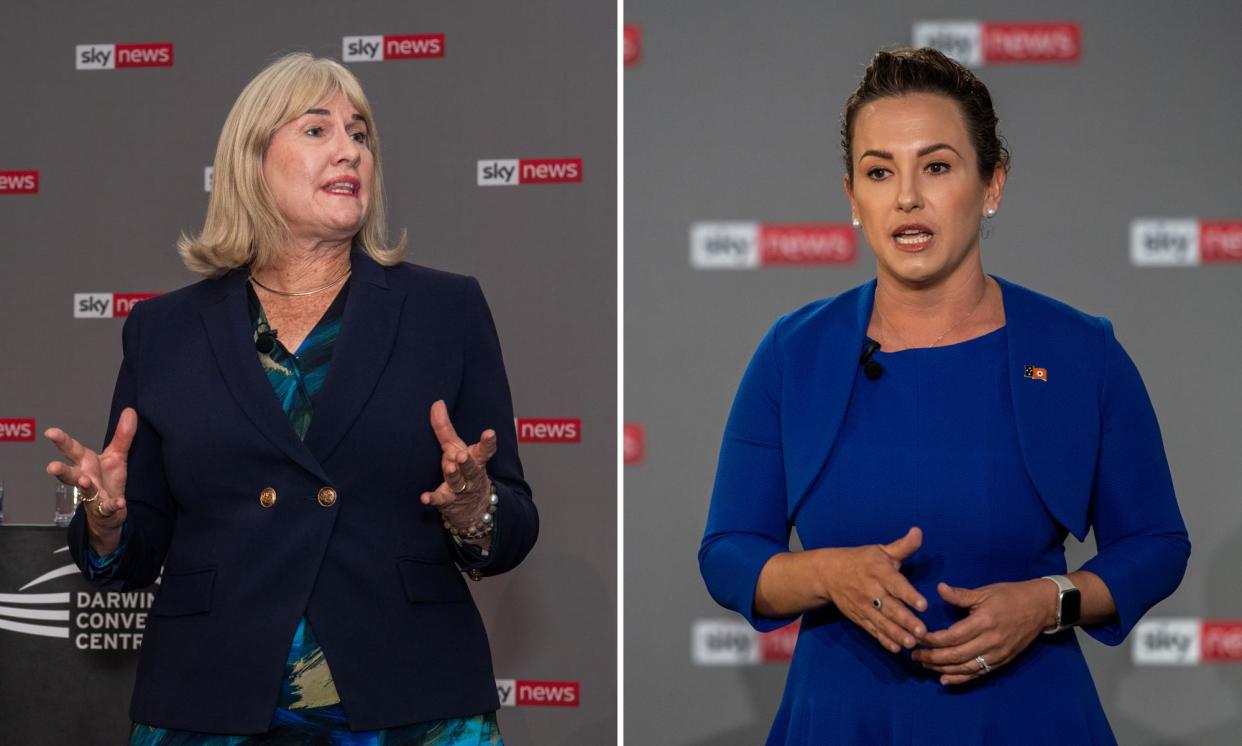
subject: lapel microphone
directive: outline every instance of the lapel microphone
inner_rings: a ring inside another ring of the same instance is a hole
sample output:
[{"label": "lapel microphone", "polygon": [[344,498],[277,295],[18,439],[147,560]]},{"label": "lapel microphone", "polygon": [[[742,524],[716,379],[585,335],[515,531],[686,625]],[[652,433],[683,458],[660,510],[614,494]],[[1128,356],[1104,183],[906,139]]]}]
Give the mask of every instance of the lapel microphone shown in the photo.
[{"label": "lapel microphone", "polygon": [[873,354],[881,347],[880,343],[873,340],[868,340],[863,346],[859,363],[863,368],[864,373],[868,379],[873,381],[879,379],[883,373],[882,367],[878,362],[871,359]]}]

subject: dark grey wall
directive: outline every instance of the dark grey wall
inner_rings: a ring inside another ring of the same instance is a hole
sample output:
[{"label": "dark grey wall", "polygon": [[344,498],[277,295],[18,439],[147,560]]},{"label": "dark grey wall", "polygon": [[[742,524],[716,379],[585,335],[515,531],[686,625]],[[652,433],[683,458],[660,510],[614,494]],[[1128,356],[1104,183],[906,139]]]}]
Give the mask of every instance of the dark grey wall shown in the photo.
[{"label": "dark grey wall", "polygon": [[[691,663],[691,626],[694,619],[728,619],[706,594],[694,559],[704,523],[723,423],[745,364],[772,320],[790,309],[859,284],[874,275],[874,262],[862,239],[854,266],[703,271],[691,268],[689,226],[697,221],[849,222],[848,206],[841,189],[839,111],[879,47],[909,44],[918,20],[1075,21],[1082,29],[1080,62],[982,67],[1014,157],[1003,206],[983,247],[985,269],[1113,320],[1118,335],[1140,367],[1159,416],[1194,554],[1184,583],[1148,616],[1242,619],[1242,598],[1234,571],[1242,558],[1241,464],[1235,455],[1242,438],[1238,321],[1242,313],[1242,264],[1171,268],[1136,267],[1130,262],[1130,221],[1147,217],[1242,218],[1242,158],[1236,130],[1242,107],[1236,36],[1242,12],[1232,1],[1180,4],[981,1],[834,4],[806,1],[778,3],[630,0],[624,22],[642,26],[642,63],[625,70],[625,420],[646,425],[646,461],[626,469],[625,721],[628,742],[669,744],[751,744],[763,741],[783,689],[785,666],[701,667]],[[1131,663],[1134,639],[1108,649],[1080,635],[1109,718],[1122,744],[1235,744],[1242,721],[1242,665],[1148,667]],[[1091,539],[1069,549],[1072,568],[1094,553]]]},{"label": "dark grey wall", "polygon": [[[576,708],[503,708],[500,721],[508,744],[588,743],[615,727],[616,179],[616,9],[614,3],[535,0],[519,3],[161,2],[5,4],[0,8],[0,170],[39,170],[38,195],[0,195],[0,418],[35,418],[38,431],[55,424],[96,446],[101,439],[119,360],[121,319],[75,319],[71,306],[75,292],[164,292],[194,281],[173,250],[179,232],[200,226],[207,200],[203,182],[224,117],[246,81],[280,53],[301,50],[341,59],[343,36],[444,33],[444,58],[348,64],[367,88],[381,133],[391,227],[410,230],[410,261],[479,277],[497,321],[518,417],[580,418],[581,443],[523,445],[521,454],[544,521],[539,544],[519,570],[472,586],[489,627],[499,678],[580,681],[581,705]],[[6,485],[8,523],[50,523],[53,483],[42,468],[55,451],[44,443],[0,443],[0,477]],[[582,158],[582,183],[491,188],[476,185],[480,158]],[[78,71],[73,63],[76,44],[173,41],[176,61],[172,68]],[[21,706],[12,692],[0,692],[0,742],[5,708]]]}]

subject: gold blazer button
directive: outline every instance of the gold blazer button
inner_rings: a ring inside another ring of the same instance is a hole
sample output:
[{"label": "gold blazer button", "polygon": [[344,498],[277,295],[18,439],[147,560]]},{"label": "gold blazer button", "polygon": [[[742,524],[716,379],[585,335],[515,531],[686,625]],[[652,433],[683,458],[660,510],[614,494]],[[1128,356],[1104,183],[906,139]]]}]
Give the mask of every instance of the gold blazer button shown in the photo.
[{"label": "gold blazer button", "polygon": [[337,493],[335,489],[325,486],[320,489],[317,496],[318,501],[321,506],[330,507],[337,501]]},{"label": "gold blazer button", "polygon": [[259,499],[260,504],[265,508],[270,508],[276,503],[277,497],[277,493],[275,489],[271,487],[266,487],[260,492]]}]

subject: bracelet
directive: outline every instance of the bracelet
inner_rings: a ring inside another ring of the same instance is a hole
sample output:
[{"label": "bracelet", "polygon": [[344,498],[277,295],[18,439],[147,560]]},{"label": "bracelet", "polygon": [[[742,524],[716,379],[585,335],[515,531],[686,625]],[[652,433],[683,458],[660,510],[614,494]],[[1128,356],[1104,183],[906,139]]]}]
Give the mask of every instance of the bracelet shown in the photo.
[{"label": "bracelet", "polygon": [[497,511],[497,507],[499,502],[494,480],[491,487],[486,510],[478,520],[469,524],[463,529],[453,525],[446,517],[443,522],[445,528],[457,542],[466,541],[475,541],[487,537],[493,532],[494,526],[493,514]]}]

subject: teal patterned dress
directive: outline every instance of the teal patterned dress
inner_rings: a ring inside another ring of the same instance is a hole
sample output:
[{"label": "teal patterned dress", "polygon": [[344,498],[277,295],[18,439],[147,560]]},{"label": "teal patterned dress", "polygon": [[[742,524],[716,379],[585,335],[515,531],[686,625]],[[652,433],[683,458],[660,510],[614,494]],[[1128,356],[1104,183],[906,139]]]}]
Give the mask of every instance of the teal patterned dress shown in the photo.
[{"label": "teal patterned dress", "polygon": [[[256,744],[318,744],[348,746],[503,746],[494,713],[406,725],[377,731],[351,732],[326,660],[307,618],[303,615],[293,635],[277,705],[269,732],[254,736],[231,736],[187,732],[134,723],[129,746],[234,746]],[[296,433],[303,438],[309,427],[317,395],[327,375],[349,288],[348,279],[336,298],[293,355],[278,340],[270,353],[258,353],[261,365]],[[251,321],[257,335],[269,329],[267,318],[251,284],[247,285]],[[95,573],[105,572],[124,548],[124,540],[116,552],[102,559],[89,553]]]}]

